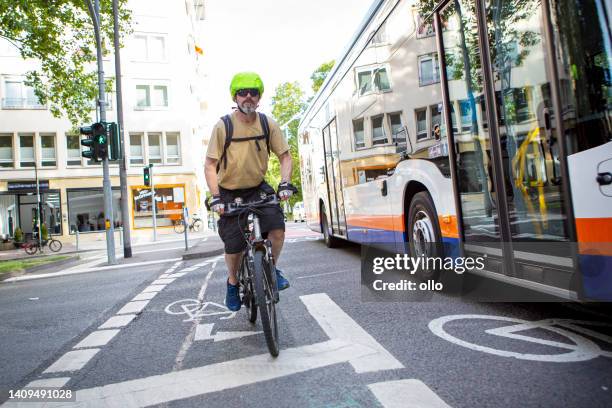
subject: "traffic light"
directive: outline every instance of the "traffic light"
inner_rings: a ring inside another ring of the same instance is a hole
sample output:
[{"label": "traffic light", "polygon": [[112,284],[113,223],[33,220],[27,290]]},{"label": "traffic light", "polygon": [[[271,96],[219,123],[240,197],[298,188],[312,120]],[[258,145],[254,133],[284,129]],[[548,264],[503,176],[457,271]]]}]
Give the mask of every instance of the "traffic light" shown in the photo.
[{"label": "traffic light", "polygon": [[96,162],[102,161],[108,157],[108,137],[106,127],[103,123],[98,122],[88,126],[80,127],[80,134],[87,136],[87,139],[82,139],[80,144],[90,149],[82,151],[82,156]]},{"label": "traffic light", "polygon": [[121,159],[121,153],[120,130],[118,125],[114,122],[109,122],[111,123],[106,123],[108,132],[109,161],[116,161]]},{"label": "traffic light", "polygon": [[149,167],[145,167],[143,168],[144,184],[146,186],[150,186],[151,184],[150,172],[150,168]]}]

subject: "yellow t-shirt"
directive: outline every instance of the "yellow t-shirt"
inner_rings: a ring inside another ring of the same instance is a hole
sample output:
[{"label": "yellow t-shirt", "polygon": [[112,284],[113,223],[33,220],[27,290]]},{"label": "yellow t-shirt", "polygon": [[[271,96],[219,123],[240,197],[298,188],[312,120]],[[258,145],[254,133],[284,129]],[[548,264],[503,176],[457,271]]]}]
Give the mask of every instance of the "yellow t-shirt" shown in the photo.
[{"label": "yellow t-shirt", "polygon": [[[220,167],[218,175],[218,184],[222,187],[229,190],[249,188],[257,186],[262,182],[267,171],[269,157],[265,139],[237,142],[238,139],[263,135],[262,127],[258,116],[254,123],[249,125],[237,119],[235,111],[231,116],[233,127],[232,141],[226,152],[227,169],[224,165],[224,161],[220,162]],[[208,146],[207,157],[217,160],[220,160],[225,142],[225,127],[223,121],[219,120],[213,130]],[[268,117],[270,132],[270,150],[279,157],[289,150],[289,145],[283,136],[280,128],[275,121]],[[257,150],[257,142],[261,150]]]}]

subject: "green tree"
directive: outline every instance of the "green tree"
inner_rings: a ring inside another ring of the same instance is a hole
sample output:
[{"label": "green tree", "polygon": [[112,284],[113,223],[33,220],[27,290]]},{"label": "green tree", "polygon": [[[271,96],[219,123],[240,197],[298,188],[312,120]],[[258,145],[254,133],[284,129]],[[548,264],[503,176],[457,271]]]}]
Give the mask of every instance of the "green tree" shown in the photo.
[{"label": "green tree", "polygon": [[335,60],[331,60],[320,65],[312,74],[310,78],[312,81],[312,89],[314,93],[317,93],[324,81],[327,76],[335,64]]},{"label": "green tree", "polygon": [[[32,86],[40,102],[48,105],[52,114],[56,117],[67,117],[76,126],[90,120],[93,109],[92,103],[98,96],[95,37],[93,27],[86,0],[0,0],[0,38],[7,40],[17,48],[22,58],[39,60],[38,67],[26,74],[26,85]],[[113,29],[112,0],[100,0],[100,14],[103,50],[106,56],[112,47]],[[119,10],[120,32],[125,35],[130,33],[131,19],[131,12],[126,8],[127,0],[119,0]],[[108,89],[112,89],[112,80],[107,80]]]},{"label": "green tree", "polygon": [[[297,81],[281,83],[275,90],[275,94],[272,98],[272,115],[288,137],[288,141],[290,148],[290,152],[293,162],[293,169],[291,179],[291,183],[297,187],[300,192],[289,200],[291,205],[302,200],[300,166],[297,137],[300,115],[304,110],[306,106],[304,102],[304,92]],[[276,156],[271,156],[269,164],[269,170],[265,180],[271,185],[276,187],[281,181],[280,164]]]}]

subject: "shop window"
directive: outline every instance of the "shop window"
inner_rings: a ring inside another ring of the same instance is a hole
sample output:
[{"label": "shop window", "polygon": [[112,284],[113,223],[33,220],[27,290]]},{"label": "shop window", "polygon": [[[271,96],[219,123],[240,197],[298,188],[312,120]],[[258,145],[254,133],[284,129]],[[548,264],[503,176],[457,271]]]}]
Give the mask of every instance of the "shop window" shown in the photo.
[{"label": "shop window", "polygon": [[42,167],[56,167],[56,159],[55,138],[55,134],[40,134],[41,150],[41,163]]},{"label": "shop window", "polygon": [[158,164],[162,163],[161,140],[161,133],[148,133],[148,163]]},{"label": "shop window", "polygon": [[143,133],[130,133],[130,164],[139,165],[144,165],[143,142]]},{"label": "shop window", "polygon": [[14,168],[13,147],[13,134],[0,134],[0,167],[10,168]]},{"label": "shop window", "polygon": [[67,166],[80,166],[82,162],[81,161],[81,157],[80,136],[78,135],[66,135],[67,155]]},{"label": "shop window", "polygon": [[[160,227],[171,227],[182,219],[182,210],[185,203],[185,190],[183,186],[175,185],[177,186],[163,186],[155,187],[156,199],[156,224]],[[132,188],[133,205],[134,213],[134,228],[152,228],[153,224],[153,209],[152,205],[153,201],[150,194],[151,190],[148,188]]]},{"label": "shop window", "polygon": [[167,132],[165,136],[166,136],[166,151],[165,149],[166,156],[166,163],[171,164],[176,164],[180,163],[181,152],[180,145],[180,138],[179,133],[171,132]]},{"label": "shop window", "polygon": [[[103,188],[87,188],[89,189],[67,190],[68,204],[68,216],[71,235],[77,232],[82,233],[98,231],[105,231],[104,200]],[[122,226],[121,220],[120,189],[112,189],[112,202],[115,228]]]},{"label": "shop window", "polygon": [[420,109],[415,111],[416,121],[416,139],[418,140],[427,139],[427,113],[426,109]]},{"label": "shop window", "polygon": [[354,133],[355,147],[357,149],[366,147],[365,146],[364,119],[362,118],[354,120],[353,121],[353,131]]},{"label": "shop window", "polygon": [[372,131],[372,144],[374,145],[387,144],[387,138],[384,130],[383,121],[384,115],[379,115],[381,116],[371,117]]},{"label": "shop window", "polygon": [[34,139],[34,134],[19,134],[19,147],[20,167],[35,167]]}]

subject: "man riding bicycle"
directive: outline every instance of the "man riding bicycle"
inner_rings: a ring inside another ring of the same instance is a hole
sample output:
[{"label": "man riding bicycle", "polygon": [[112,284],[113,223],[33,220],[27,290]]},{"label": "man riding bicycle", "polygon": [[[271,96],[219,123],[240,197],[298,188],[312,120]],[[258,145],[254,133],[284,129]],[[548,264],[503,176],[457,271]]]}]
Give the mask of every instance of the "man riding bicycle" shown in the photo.
[{"label": "man riding bicycle", "polygon": [[[233,202],[239,197],[244,203],[261,200],[262,195],[274,194],[274,189],[263,180],[267,170],[270,150],[279,157],[281,173],[281,182],[278,187],[278,195],[281,200],[287,200],[297,190],[289,183],[292,171],[292,161],[288,144],[276,122],[262,113],[255,112],[264,90],[263,82],[257,73],[241,72],[234,76],[230,85],[231,99],[238,105],[233,113],[225,116],[215,125],[209,143],[205,163],[205,175],[207,184],[213,196],[209,204],[212,211],[220,214],[218,229],[225,248],[225,259],[228,269],[226,305],[230,311],[238,311],[241,305],[236,274],[240,264],[241,254],[246,245],[243,231],[247,220],[236,216],[223,216],[224,205]],[[272,251],[275,262],[279,259],[285,236],[285,226],[283,212],[280,205],[260,209],[259,215],[262,233],[266,233],[272,245]],[[279,291],[289,287],[289,283],[277,268],[277,283]]]}]

